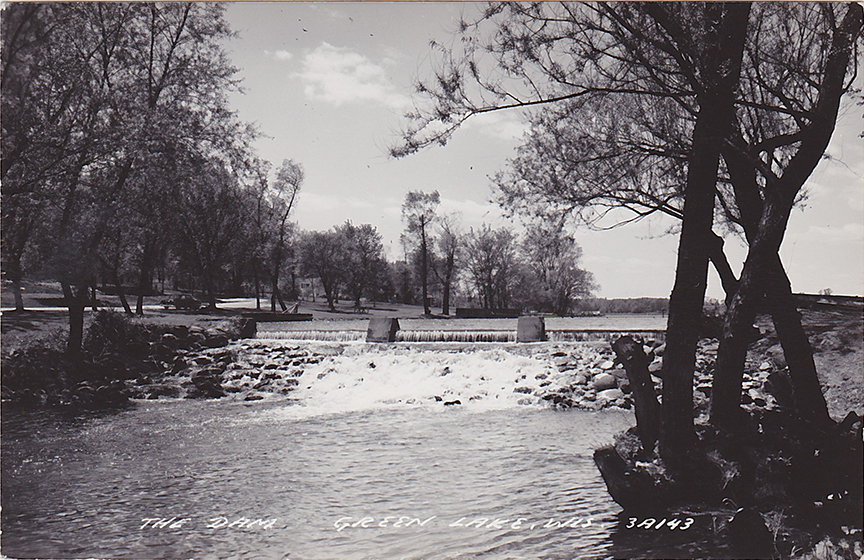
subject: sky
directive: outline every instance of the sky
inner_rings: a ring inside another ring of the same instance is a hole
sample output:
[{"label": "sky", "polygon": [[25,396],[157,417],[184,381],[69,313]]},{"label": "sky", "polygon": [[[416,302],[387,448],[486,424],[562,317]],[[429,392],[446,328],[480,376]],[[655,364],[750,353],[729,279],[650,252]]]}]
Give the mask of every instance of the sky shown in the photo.
[{"label": "sky", "polygon": [[[522,227],[522,222],[506,220],[492,200],[491,177],[514,155],[525,126],[518,112],[499,112],[471,118],[445,147],[435,146],[398,160],[388,157],[388,148],[398,142],[416,80],[430,76],[433,61],[429,41],[451,43],[460,17],[475,14],[479,4],[440,2],[321,2],[240,2],[227,4],[226,19],[238,36],[224,45],[242,80],[243,93],[233,95],[230,102],[242,120],[255,123],[262,135],[255,145],[259,156],[278,166],[285,158],[302,164],[306,176],[293,217],[303,230],[322,230],[349,221],[377,226],[390,259],[403,258],[401,205],[408,190],[439,191],[441,198],[439,214],[458,212],[464,230],[483,225]],[[802,210],[794,210],[780,253],[795,292],[812,293],[829,287],[835,294],[864,295],[864,141],[858,136],[864,128],[861,106],[845,107],[827,155],[806,184],[809,195]],[[659,217],[607,231],[571,230],[583,250],[581,266],[594,274],[600,297],[668,297],[673,285],[678,239],[667,232],[674,223]],[[746,256],[746,245],[730,238],[725,246],[734,270],[738,273]],[[712,269],[707,296],[722,299],[720,281]]]}]

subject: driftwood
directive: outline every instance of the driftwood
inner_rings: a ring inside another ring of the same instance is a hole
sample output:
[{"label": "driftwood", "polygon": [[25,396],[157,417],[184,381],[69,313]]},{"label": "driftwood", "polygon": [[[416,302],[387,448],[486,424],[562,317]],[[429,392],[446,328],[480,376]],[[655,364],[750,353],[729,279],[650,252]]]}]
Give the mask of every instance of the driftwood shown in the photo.
[{"label": "driftwood", "polygon": [[650,454],[659,436],[660,426],[660,405],[657,400],[650,374],[648,370],[649,361],[643,350],[641,345],[628,336],[623,336],[614,342],[612,346],[619,360],[624,366],[628,376],[633,394],[638,433],[644,450]]},{"label": "driftwood", "polygon": [[646,472],[632,469],[613,446],[605,446],[594,451],[593,458],[599,470],[611,497],[628,512],[635,513],[643,511],[654,514],[663,509],[666,505],[667,494],[661,485],[655,483],[651,476]]}]

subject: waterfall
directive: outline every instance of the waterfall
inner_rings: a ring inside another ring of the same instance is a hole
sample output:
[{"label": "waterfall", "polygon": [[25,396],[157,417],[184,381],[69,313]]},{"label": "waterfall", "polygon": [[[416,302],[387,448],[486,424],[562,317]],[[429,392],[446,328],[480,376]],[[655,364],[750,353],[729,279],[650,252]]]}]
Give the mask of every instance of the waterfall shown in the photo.
[{"label": "waterfall", "polygon": [[256,338],[260,339],[281,340],[314,341],[348,342],[365,340],[366,335],[366,331],[324,331],[304,330],[302,331],[259,331]]},{"label": "waterfall", "polygon": [[515,342],[517,334],[513,331],[458,331],[436,330],[418,330],[416,331],[398,331],[396,339],[401,342],[454,342],[477,343],[506,342]]},{"label": "waterfall", "polygon": [[[516,332],[508,330],[403,330],[396,333],[396,341],[412,343],[447,342],[474,343],[516,343]],[[661,340],[665,338],[665,331],[585,330],[549,330],[545,332],[549,341],[554,342],[611,341],[623,335],[637,336],[645,340],[650,339]],[[256,337],[260,339],[307,341],[352,342],[365,340],[366,332],[359,330],[326,331],[322,330],[299,330],[297,331],[260,331]]]}]

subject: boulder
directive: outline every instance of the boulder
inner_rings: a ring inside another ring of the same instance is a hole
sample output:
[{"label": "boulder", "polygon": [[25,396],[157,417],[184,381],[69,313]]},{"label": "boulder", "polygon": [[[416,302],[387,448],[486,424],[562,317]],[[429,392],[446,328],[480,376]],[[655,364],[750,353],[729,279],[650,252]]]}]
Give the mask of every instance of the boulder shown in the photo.
[{"label": "boulder", "polygon": [[617,386],[617,379],[613,375],[606,373],[601,373],[594,377],[592,384],[594,390],[601,391],[618,387]]},{"label": "boulder", "polygon": [[160,337],[158,343],[168,348],[174,349],[178,348],[179,344],[179,338],[174,334],[170,332],[166,332]]},{"label": "boulder", "polygon": [[624,397],[624,393],[620,390],[616,388],[612,388],[597,392],[597,399],[599,400],[603,399],[611,401]]},{"label": "boulder", "polygon": [[222,333],[213,333],[208,336],[203,340],[202,345],[208,348],[218,348],[226,346],[229,344],[229,338],[226,334]]}]

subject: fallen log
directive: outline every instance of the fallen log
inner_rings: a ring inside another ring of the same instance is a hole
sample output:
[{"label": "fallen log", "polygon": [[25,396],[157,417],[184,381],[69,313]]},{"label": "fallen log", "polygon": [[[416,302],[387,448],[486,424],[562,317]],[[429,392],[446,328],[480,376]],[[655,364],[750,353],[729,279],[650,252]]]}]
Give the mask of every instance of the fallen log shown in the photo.
[{"label": "fallen log", "polygon": [[649,361],[643,350],[641,345],[629,336],[622,336],[614,342],[612,346],[619,360],[624,366],[629,380],[633,395],[637,428],[643,448],[647,453],[651,453],[659,436],[660,424],[660,405],[657,400],[650,374],[648,370]]}]

